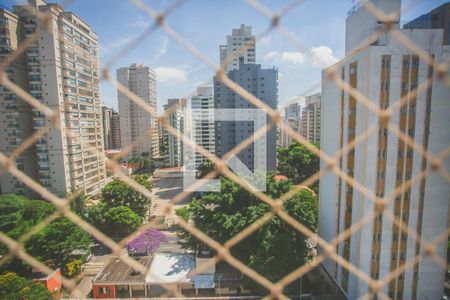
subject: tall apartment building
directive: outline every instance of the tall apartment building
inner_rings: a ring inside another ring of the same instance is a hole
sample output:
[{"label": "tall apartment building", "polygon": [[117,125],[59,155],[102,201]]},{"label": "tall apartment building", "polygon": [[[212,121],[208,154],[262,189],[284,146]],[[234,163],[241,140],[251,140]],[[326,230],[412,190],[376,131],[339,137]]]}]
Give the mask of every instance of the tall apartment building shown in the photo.
[{"label": "tall apartment building", "polygon": [[321,129],[321,93],[315,93],[315,94],[305,97],[305,106],[302,111],[301,120],[301,133],[304,138],[311,142],[320,143]]},{"label": "tall apartment building", "polygon": [[174,167],[183,165],[183,143],[180,136],[185,133],[184,126],[185,120],[184,122],[186,103],[186,99],[169,99],[167,104],[164,107],[164,111],[168,112],[168,124],[172,127],[176,129],[179,134],[175,135],[170,134],[164,127],[161,129],[163,132],[165,142],[164,153],[164,162],[166,166]]},{"label": "tall apartment building", "polygon": [[120,127],[119,114],[111,108],[104,106],[102,108],[103,127],[104,137],[104,145],[105,150],[112,149],[121,149],[120,140]]},{"label": "tall apartment building", "polygon": [[[416,143],[432,154],[437,154],[450,145],[448,87],[439,78],[438,71],[424,61],[415,53],[389,35],[384,34],[378,41],[340,62],[338,76],[382,109],[390,107],[402,97],[415,90],[422,83],[430,79],[432,85],[424,92],[416,96],[412,95],[402,107],[397,108],[391,116],[391,122]],[[430,163],[417,152],[387,129],[379,117],[345,91],[340,89],[324,72],[322,79],[322,106],[323,124],[321,148],[325,153],[334,153],[371,127],[379,123],[380,129],[337,161],[339,167],[379,197],[387,197],[390,193],[421,172],[430,169]],[[419,254],[424,254],[423,246],[416,243],[413,237],[401,230],[386,217],[380,216],[337,246],[338,254],[366,274],[376,279],[382,278]],[[427,175],[411,187],[404,190],[390,201],[386,209],[395,215],[427,241],[447,230],[449,222],[449,201],[450,187],[447,181],[436,172],[430,171]],[[375,209],[373,203],[345,181],[330,172],[326,172],[320,181],[320,208],[319,233],[322,238],[329,241]],[[396,277],[382,289],[392,299],[443,299],[444,270],[430,259],[424,259],[419,263]],[[439,64],[449,59],[450,47],[444,44],[444,29],[400,29],[397,23],[395,30],[399,30],[415,44],[431,54]],[[347,53],[376,29],[383,25],[362,7],[350,11],[346,27]],[[369,291],[368,284],[330,259],[322,264],[348,294],[351,299],[355,299]],[[400,11],[400,0],[371,0],[376,6],[386,12]],[[438,256],[446,258],[447,242],[442,241],[435,249]],[[447,158],[443,163],[442,169],[450,169],[450,162]],[[321,169],[325,171],[326,165],[321,161]]]},{"label": "tall apartment building", "polygon": [[[274,110],[277,106],[278,90],[278,72],[276,68],[268,69],[262,69],[260,64],[246,64],[241,56],[239,63],[239,68],[228,72],[228,77],[233,81],[261,100]],[[255,122],[250,121],[216,121],[216,148],[218,155],[223,156],[228,152],[250,136],[260,128],[255,128]],[[266,133],[265,151],[255,153],[255,144],[251,144],[236,155],[250,170],[254,170],[256,163],[255,159],[265,161],[267,170],[276,170],[276,129],[272,128]],[[223,83],[215,78],[214,85],[215,107],[222,109],[233,109],[237,112],[243,112],[247,109],[255,109],[256,107],[230,89]],[[268,116],[265,124],[272,122]]]},{"label": "tall apartment building", "polygon": [[[57,4],[48,4],[40,0],[28,1],[35,9],[53,15],[48,30],[43,32],[42,36],[30,45],[24,54],[12,63],[6,70],[8,77],[23,89],[47,106],[59,113],[60,127],[52,129],[33,146],[28,148],[24,153],[16,158],[17,167],[52,192],[61,195],[69,193],[75,189],[83,188],[87,194],[95,194],[104,185],[105,173],[101,108],[99,97],[98,74],[98,45],[97,36],[88,24],[71,12],[66,12]],[[40,112],[27,104],[5,88],[0,87],[0,121],[3,130],[0,131],[0,151],[8,155],[28,137],[48,124],[46,117]],[[12,11],[0,9],[0,56],[5,57],[17,48],[20,43],[34,32],[40,25],[40,21],[24,6],[14,6]],[[1,193],[27,193],[25,186],[6,172],[0,175]]]},{"label": "tall apartment building", "polygon": [[102,121],[104,137],[104,148],[105,150],[112,149],[112,144],[111,123],[112,116],[113,112],[113,109],[105,106],[103,106],[102,109]]},{"label": "tall apartment building", "polygon": [[[253,64],[256,62],[256,56],[255,37],[252,33],[252,27],[242,24],[240,28],[232,30],[232,35],[227,35],[227,41],[226,45],[219,45],[220,63],[222,64],[226,64],[225,72],[227,73],[232,70],[239,68],[239,58],[244,56],[244,63]],[[245,51],[240,52],[239,50],[244,47],[246,47]],[[227,60],[227,57],[230,57],[230,60]]]},{"label": "tall apartment building", "polygon": [[[197,87],[197,93],[191,97],[188,106],[190,110],[188,112],[186,116],[186,134],[189,135],[192,141],[201,146],[213,154],[216,154],[215,127],[214,98],[212,93],[213,89],[209,86]],[[189,170],[197,168],[208,159],[193,149],[186,147],[185,157],[193,158],[189,161],[194,165],[188,167]],[[188,161],[185,162],[187,165]]]},{"label": "tall apartment building", "polygon": [[120,118],[119,113],[113,110],[110,123],[111,139],[111,149],[121,149],[121,145],[120,126]]},{"label": "tall apartment building", "polygon": [[[299,103],[295,102],[288,105],[284,108],[284,123],[295,131],[300,133],[301,129],[301,124],[302,108]],[[282,147],[287,147],[295,141],[291,136],[287,134],[284,130],[280,129],[279,134],[279,145]]]},{"label": "tall apartment building", "polygon": [[156,78],[155,72],[148,67],[138,64],[133,64],[129,67],[124,67],[117,70],[117,81],[125,86],[132,92],[145,101],[150,107],[152,114],[147,111],[136,104],[122,93],[118,92],[119,113],[120,119],[121,149],[135,143],[141,137],[145,136],[149,137],[135,145],[129,156],[138,157],[144,153],[148,153],[153,157],[159,157],[159,144],[157,128],[156,109],[157,101]]},{"label": "tall apartment building", "polygon": [[427,13],[411,21],[404,25],[404,29],[444,29],[443,40],[444,45],[449,45],[450,41],[450,2],[448,2]]}]

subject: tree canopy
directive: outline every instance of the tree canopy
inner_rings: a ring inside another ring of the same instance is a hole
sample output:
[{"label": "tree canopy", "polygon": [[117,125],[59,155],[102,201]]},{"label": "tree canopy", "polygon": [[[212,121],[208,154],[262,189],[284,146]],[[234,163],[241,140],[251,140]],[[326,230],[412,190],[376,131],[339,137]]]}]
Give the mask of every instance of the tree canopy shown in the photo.
[{"label": "tree canopy", "polygon": [[198,166],[198,170],[199,174],[198,177],[201,178],[205,177],[205,176],[213,170],[214,170],[215,167],[213,163],[209,160],[205,160]]},{"label": "tree canopy", "polygon": [[12,238],[17,238],[30,229],[35,225],[43,220],[49,215],[55,211],[55,208],[48,202],[40,200],[31,200],[23,196],[8,194],[0,195],[0,211],[2,212],[0,216],[0,231],[7,233]]},{"label": "tree canopy", "polygon": [[[25,248],[29,253],[42,261],[50,261],[51,265],[59,267],[68,261],[73,250],[82,250],[88,254],[90,241],[89,235],[68,219],[64,217],[59,217],[48,225],[32,236],[29,240],[25,242]],[[46,201],[38,200],[32,200],[22,196],[8,194],[6,195],[0,195],[0,211],[2,211],[0,218],[0,230],[12,238],[17,239],[43,220],[55,211],[54,206]],[[13,270],[23,273],[28,267],[23,263],[17,259],[10,262],[7,266],[9,270]],[[0,253],[3,254],[7,251],[5,247],[1,247]]]},{"label": "tree canopy", "polygon": [[89,253],[90,236],[71,221],[65,217],[59,217],[39,232],[31,237],[30,239],[26,244],[27,251],[35,257],[43,261],[50,261],[50,265],[56,266],[60,266],[72,260],[73,259],[72,252],[76,250],[84,254],[80,256],[85,259]]},{"label": "tree canopy", "polygon": [[[277,217],[273,217],[265,225],[231,249],[233,255],[271,280],[276,281],[309,260],[311,255],[311,249],[307,241],[307,237],[292,228],[282,220]],[[189,207],[190,215],[196,227],[222,244],[252,224],[266,213],[271,211],[271,207],[227,178],[221,178],[221,191],[208,194],[201,199],[192,201]],[[296,194],[284,204],[284,209],[287,213],[312,231],[316,231],[318,215],[317,200],[315,195],[309,191],[303,190]],[[267,193],[272,199],[276,199],[293,188],[291,181],[287,180],[274,180],[272,175],[267,177]],[[186,246],[195,249],[200,241],[187,233],[182,234],[187,240]]]},{"label": "tree canopy", "polygon": [[129,234],[136,230],[141,223],[140,217],[128,207],[124,206],[116,206],[118,207],[113,207],[108,210],[105,215],[105,220],[104,227],[109,234],[115,236],[124,236]]},{"label": "tree canopy", "polygon": [[[320,167],[320,162],[319,158],[303,145],[297,142],[296,142],[285,148],[281,147],[277,149],[278,168],[277,166],[278,173],[282,174],[286,176],[290,179],[296,184],[300,183],[317,172]],[[319,148],[319,144],[315,144],[316,147]]]},{"label": "tree canopy", "polygon": [[160,244],[166,240],[166,235],[163,233],[155,229],[147,229],[147,230],[139,234],[135,237],[126,243],[126,247],[129,253],[134,254],[142,254],[147,255],[153,252],[158,248]]},{"label": "tree canopy", "polygon": [[[114,180],[106,185],[103,190],[102,193],[103,200],[106,206],[106,207],[110,208],[120,206],[127,206],[140,217],[143,218],[148,211],[151,200],[135,190],[124,182],[118,179],[114,179]],[[142,174],[144,175],[137,175],[133,176],[133,180],[134,180],[141,185],[150,190],[152,189],[152,184],[149,179],[148,175]]]},{"label": "tree canopy", "polygon": [[11,272],[8,272],[0,276],[0,299],[10,300],[23,299],[31,300],[36,299],[53,299],[53,297],[49,290],[42,284],[37,284],[31,281],[19,276],[15,273]]}]

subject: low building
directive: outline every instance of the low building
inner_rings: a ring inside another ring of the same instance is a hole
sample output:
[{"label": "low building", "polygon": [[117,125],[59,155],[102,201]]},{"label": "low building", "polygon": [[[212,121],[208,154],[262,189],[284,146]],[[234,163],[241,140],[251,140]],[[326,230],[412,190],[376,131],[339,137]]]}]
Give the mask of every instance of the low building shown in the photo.
[{"label": "low building", "polygon": [[34,280],[35,283],[40,283],[44,285],[51,293],[54,293],[55,298],[59,298],[61,290],[62,285],[62,281],[61,272],[59,268],[52,273],[44,277],[40,278]]},{"label": "low building", "polygon": [[186,254],[164,253],[157,253],[155,255],[149,271],[146,277],[146,283],[148,284],[150,291],[150,296],[157,297],[155,296],[160,296],[166,292],[165,286],[170,286],[176,288],[176,290],[184,295],[194,293],[194,285],[192,273],[195,271],[195,259],[194,255]]},{"label": "low building", "polygon": [[187,297],[200,295],[204,296],[227,295],[250,295],[250,290],[243,286],[241,272],[224,263],[216,264],[215,258],[212,251],[203,247],[196,253],[155,253],[150,256],[135,257],[148,271],[144,274],[137,272],[117,257],[113,257],[92,280],[92,294],[94,299],[119,298],[158,297],[165,295],[168,291],[175,291]]},{"label": "low building", "polygon": [[[112,259],[96,276],[93,280],[92,288],[93,298],[97,299],[116,298],[121,298],[146,297],[148,293],[147,285],[145,280],[148,273],[143,274],[135,270],[117,257]],[[153,258],[152,256],[144,256],[137,259],[139,263],[149,269]]]}]

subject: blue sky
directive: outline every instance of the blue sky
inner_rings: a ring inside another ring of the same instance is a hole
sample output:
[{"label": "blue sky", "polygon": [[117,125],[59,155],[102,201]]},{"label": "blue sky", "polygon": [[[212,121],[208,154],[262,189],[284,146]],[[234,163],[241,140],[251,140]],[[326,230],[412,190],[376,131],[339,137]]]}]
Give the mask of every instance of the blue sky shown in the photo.
[{"label": "blue sky", "polygon": [[[281,24],[311,50],[303,51],[297,49],[275,30],[256,44],[256,61],[264,66],[277,66],[279,71],[279,104],[282,105],[296,96],[304,94],[319,86],[322,66],[314,59],[319,56],[332,62],[344,56],[345,21],[346,15],[352,4],[353,0],[306,0],[292,10],[282,19]],[[167,22],[171,27],[195,46],[215,64],[219,61],[218,46],[223,44],[233,28],[237,28],[243,23],[253,27],[253,32],[256,36],[268,27],[270,21],[242,0],[187,0],[167,18]],[[158,111],[166,103],[168,98],[188,97],[198,85],[210,83],[214,72],[169,37],[160,28],[144,41],[112,64],[110,70],[115,77],[115,69],[135,62],[147,65],[158,72]],[[105,64],[152,23],[152,19],[127,0],[73,0],[66,9],[73,12],[90,24],[99,36],[100,50],[100,63]],[[418,16],[445,2],[444,0],[403,0],[402,20],[406,21]],[[117,92],[108,82],[101,82],[101,99],[106,105],[117,108]],[[159,12],[174,2],[170,0],[144,0],[148,5]],[[290,2],[283,0],[259,0],[272,10],[276,10]],[[17,1],[5,0],[8,7]]]}]

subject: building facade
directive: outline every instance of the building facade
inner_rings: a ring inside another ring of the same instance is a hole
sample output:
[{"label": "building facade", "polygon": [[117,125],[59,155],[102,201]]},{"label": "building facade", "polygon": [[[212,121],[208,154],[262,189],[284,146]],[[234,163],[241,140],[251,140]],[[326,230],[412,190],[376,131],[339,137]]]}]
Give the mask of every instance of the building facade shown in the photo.
[{"label": "building facade", "polygon": [[[208,86],[198,87],[196,94],[191,97],[189,104],[189,110],[186,117],[186,128],[188,128],[187,134],[190,136],[191,140],[211,153],[216,155],[215,126],[214,100],[212,87]],[[202,155],[197,151],[195,149],[187,148],[186,158],[188,157],[192,158],[193,167],[189,166],[189,170],[193,169],[197,170],[200,165],[208,159]]]},{"label": "building facade", "polygon": [[[395,215],[425,239],[430,240],[448,229],[450,185],[436,172],[431,171],[410,188],[406,187],[393,198],[391,193],[422,172],[430,169],[429,162],[389,130],[379,117],[345,91],[339,88],[324,72],[322,78],[322,104],[323,124],[321,148],[325,153],[335,153],[369,128],[378,124],[379,130],[340,158],[337,166],[379,197],[388,197],[389,201],[386,210]],[[382,109],[394,106],[400,98],[417,89],[419,85],[428,80],[432,83],[426,91],[412,96],[400,107],[394,108],[390,121],[412,140],[432,154],[439,153],[450,145],[448,87],[439,78],[438,72],[409,49],[389,35],[382,35],[378,41],[338,63],[338,76],[354,88],[371,99],[372,103]],[[408,235],[382,214],[337,246],[337,253],[363,272],[375,279],[382,278],[420,254],[424,254],[423,246],[416,243],[412,236]],[[361,194],[358,190],[331,172],[326,172],[320,181],[319,236],[329,241],[364,217],[375,210],[374,203]],[[443,299],[444,270],[430,259],[425,259],[403,274],[399,274],[382,289],[392,299]],[[438,63],[449,59],[450,47],[443,44],[444,29],[400,29],[396,27],[415,44],[431,54]],[[348,17],[346,34],[347,52],[382,24],[363,8],[355,8]],[[369,291],[368,284],[332,260],[327,260],[323,265],[348,295],[350,299],[356,299]],[[373,0],[375,5],[386,12],[400,10],[400,1]],[[437,244],[436,254],[445,260],[447,248],[447,241]],[[450,163],[447,159],[441,168],[449,169]],[[321,170],[328,167],[321,160]]]},{"label": "building facade", "polygon": [[102,110],[103,126],[105,150],[114,149],[121,149],[120,140],[120,123],[119,114],[111,108],[104,106],[103,105]]},{"label": "building facade", "polygon": [[[37,0],[28,2],[37,10],[53,15],[48,30],[43,32],[42,36],[28,47],[24,54],[12,63],[7,69],[8,77],[23,89],[48,107],[59,113],[60,126],[51,128],[46,135],[16,158],[17,167],[53,193],[64,195],[76,189],[84,189],[86,194],[95,194],[103,187],[105,178],[104,152],[101,109],[98,80],[98,45],[97,36],[90,26],[71,12],[65,12],[60,6]],[[0,122],[6,125],[0,133],[0,151],[10,155],[25,139],[46,126],[49,122],[42,113],[22,101],[15,95],[4,88],[0,87]],[[6,56],[16,49],[19,43],[32,34],[38,27],[40,21],[24,6],[14,6],[13,12],[2,9],[0,13],[1,56]],[[1,193],[27,193],[25,186],[6,172],[0,176]]]},{"label": "building facade", "polygon": [[[270,107],[275,110],[277,106],[278,90],[278,72],[276,68],[268,69],[262,69],[261,64],[245,64],[244,60],[241,56],[239,68],[229,72],[228,77],[233,81],[261,100]],[[238,145],[256,132],[260,128],[254,128],[255,121],[216,121],[216,148],[218,156],[223,156]],[[276,129],[272,128],[266,133],[265,150],[260,153],[255,153],[254,143],[248,146],[235,156],[249,169],[254,171],[255,159],[265,161],[267,170],[276,170]],[[229,88],[223,83],[215,78],[214,81],[214,87],[215,107],[219,109],[233,109],[237,111],[244,111],[247,109],[255,109],[256,107],[245,99],[241,97]],[[265,124],[272,122],[268,116]]]},{"label": "building facade", "polygon": [[[284,108],[284,123],[296,132],[300,133],[301,129],[301,124],[302,108],[299,103],[291,103]],[[284,147],[289,147],[295,140],[283,130],[281,128],[279,131],[279,146]]]},{"label": "building facade", "polygon": [[448,2],[427,13],[411,21],[404,25],[403,29],[444,29],[443,40],[443,45],[449,45],[450,39],[450,3]]},{"label": "building facade", "polygon": [[183,143],[181,139],[181,135],[185,133],[184,126],[185,120],[184,122],[186,103],[186,99],[169,99],[167,105],[164,105],[164,111],[168,114],[167,119],[170,126],[176,129],[178,133],[177,135],[173,135],[168,132],[166,128],[162,128],[164,137],[163,138],[165,142],[164,153],[164,164],[170,167],[174,167],[183,165]]},{"label": "building facade", "polygon": [[102,119],[104,138],[104,146],[105,150],[112,149],[112,141],[111,126],[111,122],[113,111],[114,110],[103,105],[102,110]]},{"label": "building facade", "polygon": [[[219,45],[220,64],[225,66],[226,73],[239,68],[239,58],[244,56],[244,63],[253,64],[256,62],[256,56],[255,37],[252,33],[252,27],[242,24],[240,28],[232,30],[232,35],[227,35],[227,41],[226,45]],[[240,49],[245,47],[245,49],[240,50]]]},{"label": "building facade", "polygon": [[[120,123],[121,147],[122,149],[133,144],[134,146],[128,157],[138,157],[145,153],[149,153],[152,158],[159,157],[159,146],[158,131],[156,115],[157,98],[156,81],[156,73],[147,66],[137,64],[133,64],[129,67],[124,67],[117,70],[117,81],[126,87],[132,92],[141,98],[149,106],[151,113],[136,104],[122,93],[118,92],[118,96]],[[140,138],[143,138],[138,144],[137,140]],[[143,140],[144,135],[148,137]]]},{"label": "building facade", "polygon": [[301,132],[302,136],[310,142],[320,143],[321,123],[321,93],[315,93],[315,94],[305,97],[305,106],[302,111],[301,120]]},{"label": "building facade", "polygon": [[120,118],[119,113],[113,110],[110,123],[111,139],[111,149],[121,149],[121,144],[120,125]]}]

